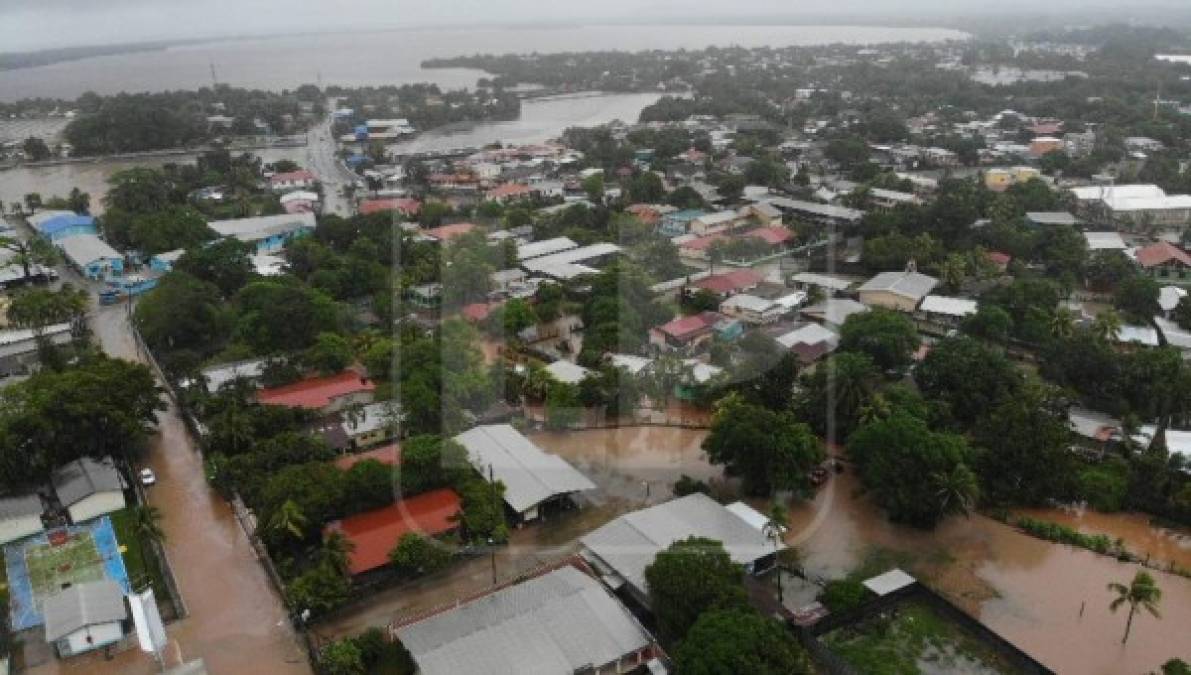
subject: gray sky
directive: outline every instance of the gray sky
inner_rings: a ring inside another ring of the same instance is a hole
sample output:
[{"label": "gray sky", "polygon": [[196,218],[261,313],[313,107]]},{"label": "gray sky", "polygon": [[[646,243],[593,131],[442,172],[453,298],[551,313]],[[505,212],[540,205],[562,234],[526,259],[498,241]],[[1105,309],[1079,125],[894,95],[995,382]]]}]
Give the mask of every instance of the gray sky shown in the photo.
[{"label": "gray sky", "polygon": [[[1046,9],[1057,14],[1068,12],[1073,23],[1081,23],[1081,9],[1127,5],[1106,0],[1004,0],[991,4],[984,0],[745,0],[731,3],[715,0],[457,0],[0,0],[0,52],[23,51],[56,47],[215,36],[329,30],[471,24],[507,24],[570,21],[609,21],[718,18],[787,17],[793,22],[808,14],[858,15],[871,14],[886,16],[910,13],[925,16],[944,13],[987,12],[991,6],[1011,16],[1014,11]],[[1186,0],[1147,0],[1145,4],[1185,8]]]}]

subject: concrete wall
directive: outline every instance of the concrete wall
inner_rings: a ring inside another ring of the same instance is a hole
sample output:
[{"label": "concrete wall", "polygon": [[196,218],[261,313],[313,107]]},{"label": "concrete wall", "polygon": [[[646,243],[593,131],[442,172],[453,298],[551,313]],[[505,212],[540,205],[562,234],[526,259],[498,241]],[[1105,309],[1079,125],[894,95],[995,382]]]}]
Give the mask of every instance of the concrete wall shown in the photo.
[{"label": "concrete wall", "polygon": [[874,307],[880,307],[909,313],[913,313],[917,307],[918,301],[886,291],[861,291],[859,294],[859,301],[866,306]]},{"label": "concrete wall", "polygon": [[73,522],[79,523],[123,509],[126,505],[123,493],[118,491],[111,491],[91,495],[68,508]]},{"label": "concrete wall", "polygon": [[91,651],[120,640],[123,636],[123,632],[120,622],[112,622],[83,628],[57,641],[56,645],[60,655],[66,657]]}]

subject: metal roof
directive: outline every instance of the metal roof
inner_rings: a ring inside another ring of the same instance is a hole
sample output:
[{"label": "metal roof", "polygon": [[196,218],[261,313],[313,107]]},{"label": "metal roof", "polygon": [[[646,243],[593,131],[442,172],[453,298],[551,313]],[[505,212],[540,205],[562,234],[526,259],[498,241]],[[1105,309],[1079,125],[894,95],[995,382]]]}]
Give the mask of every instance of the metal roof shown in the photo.
[{"label": "metal roof", "polygon": [[850,315],[870,311],[869,307],[853,300],[844,298],[831,298],[821,303],[800,309],[802,314],[815,318],[834,325],[842,325]]},{"label": "metal roof", "polygon": [[765,202],[783,210],[815,216],[851,222],[858,222],[864,215],[863,211],[855,209],[800,200],[777,197],[765,200]]},{"label": "metal roof", "polygon": [[266,362],[264,358],[234,362],[210,367],[201,371],[206,383],[206,387],[209,393],[215,393],[226,383],[239,378],[252,379],[260,377],[263,371]]},{"label": "metal roof", "polygon": [[107,580],[76,584],[46,598],[43,603],[43,612],[45,620],[45,636],[47,642],[53,642],[67,636],[84,627],[118,621],[122,621],[128,617],[122,589],[115,581]]},{"label": "metal roof", "polygon": [[586,368],[565,360],[560,359],[553,362],[544,367],[544,370],[550,374],[554,379],[560,382],[570,384],[577,384],[581,382],[588,376],[591,371]]},{"label": "metal roof", "polygon": [[532,272],[540,272],[567,265],[571,265],[612,254],[619,253],[622,249],[616,244],[608,242],[603,242],[522,261],[522,266]]},{"label": "metal roof", "polygon": [[460,673],[484,673],[492,675],[555,675],[575,673],[586,667],[598,668],[651,645],[652,639],[627,610],[599,582],[573,567],[569,566],[495,592],[397,630],[397,637],[410,653],[422,675],[454,675]]},{"label": "metal roof", "polygon": [[864,586],[879,596],[883,596],[911,585],[917,582],[912,576],[899,569],[895,568],[883,574],[868,579],[863,582]]},{"label": "metal roof", "polygon": [[850,280],[811,272],[803,272],[793,275],[791,278],[794,282],[806,285],[816,286],[839,292],[845,291],[852,286],[854,282]]},{"label": "metal roof", "polygon": [[1089,250],[1124,250],[1128,248],[1120,234],[1114,231],[1109,232],[1085,232],[1083,233],[1088,245]]},{"label": "metal roof", "polygon": [[316,226],[316,216],[312,213],[295,213],[217,221],[210,222],[208,226],[222,237],[233,237],[241,241],[250,242],[269,237],[275,235],[302,229],[313,230]]},{"label": "metal roof", "polygon": [[578,248],[578,244],[567,237],[557,237],[555,238],[532,242],[521,245],[517,247],[517,256],[519,260],[525,260],[561,252]]},{"label": "metal roof", "polygon": [[470,463],[487,479],[490,467],[495,478],[505,485],[504,499],[516,512],[521,513],[555,496],[595,489],[596,485],[562,458],[547,453],[510,425],[502,424],[476,427],[453,438],[467,449]]},{"label": "metal roof", "polygon": [[1079,221],[1071,212],[1060,211],[1058,212],[1027,212],[1026,217],[1030,222],[1040,225],[1068,225],[1073,226],[1077,225]]},{"label": "metal roof", "polygon": [[792,348],[798,344],[814,345],[824,343],[833,348],[838,345],[840,337],[833,331],[816,323],[810,323],[799,328],[775,338],[776,342],[788,349]]},{"label": "metal roof", "polygon": [[883,272],[870,279],[859,287],[858,292],[887,292],[918,301],[927,295],[938,283],[938,279],[916,272],[904,271],[902,272]]},{"label": "metal roof", "polygon": [[978,311],[978,301],[968,298],[961,298],[936,295],[928,295],[923,300],[919,310],[928,313],[941,314],[958,317],[962,317],[974,314]]},{"label": "metal roof", "polygon": [[657,554],[676,542],[691,537],[703,537],[721,542],[733,561],[742,564],[749,563],[774,552],[774,543],[742,518],[706,495],[697,493],[623,515],[581,538],[582,545],[601,562],[644,594],[648,593],[644,570],[654,561]]},{"label": "metal roof", "polygon": [[122,260],[122,255],[96,235],[88,234],[80,234],[71,237],[67,237],[56,242],[68,259],[79,267],[84,267],[94,262],[105,259],[111,259]]},{"label": "metal roof", "polygon": [[41,515],[44,510],[40,497],[36,493],[32,494],[0,497],[0,520],[6,520],[36,515]]},{"label": "metal roof", "polygon": [[69,507],[88,497],[98,493],[115,491],[122,492],[123,484],[119,472],[110,459],[96,460],[89,457],[83,457],[57,468],[52,477],[52,484],[62,506]]}]

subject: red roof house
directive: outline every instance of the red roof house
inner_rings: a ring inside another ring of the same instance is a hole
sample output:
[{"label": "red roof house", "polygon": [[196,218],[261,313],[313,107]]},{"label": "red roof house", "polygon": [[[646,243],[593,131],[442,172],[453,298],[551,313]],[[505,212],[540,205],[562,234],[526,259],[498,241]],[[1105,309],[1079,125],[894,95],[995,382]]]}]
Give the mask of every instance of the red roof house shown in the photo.
[{"label": "red roof house", "polygon": [[355,545],[349,556],[349,571],[354,575],[382,567],[389,563],[388,555],[403,535],[413,533],[425,536],[437,536],[456,529],[458,525],[456,518],[461,509],[461,500],[455,492],[448,488],[442,488],[401,500],[388,506],[352,516],[329,524],[324,532],[337,530]]},{"label": "red roof house", "polygon": [[722,296],[727,296],[754,288],[764,279],[762,275],[750,269],[740,269],[726,273],[709,276],[694,283],[693,286],[700,289],[707,290]]},{"label": "red roof house", "polygon": [[1139,264],[1144,268],[1148,269],[1158,267],[1191,267],[1191,256],[1181,249],[1168,242],[1160,242],[1137,250],[1135,256]]},{"label": "red roof house", "polygon": [[993,251],[986,252],[986,259],[1001,269],[1004,270],[1012,260],[1012,256],[1003,252]]},{"label": "red roof house", "polygon": [[346,471],[356,464],[366,460],[375,460],[390,466],[396,466],[400,464],[400,444],[391,444],[358,453],[343,455],[334,460],[334,464],[340,469]]},{"label": "red roof house", "polygon": [[359,208],[360,215],[369,215],[375,213],[391,211],[396,211],[408,216],[412,216],[416,215],[420,212],[421,204],[417,199],[407,198],[394,198],[390,199],[371,199],[363,201]]},{"label": "red roof house", "polygon": [[487,191],[485,195],[486,199],[501,202],[506,202],[530,197],[538,191],[524,184],[514,183],[506,183]]},{"label": "red roof house", "polygon": [[772,246],[777,246],[785,244],[794,238],[794,234],[788,229],[784,227],[770,226],[755,229],[745,233],[741,236],[758,238]]},{"label": "red roof house", "polygon": [[486,303],[473,303],[465,306],[459,311],[463,318],[471,323],[476,324],[481,323],[487,319],[490,314],[492,309],[498,305]]},{"label": "red roof house", "polygon": [[441,242],[448,242],[453,239],[468,233],[477,228],[477,224],[462,222],[442,226],[425,230],[423,234]]},{"label": "red roof house", "polygon": [[274,188],[285,187],[298,187],[312,185],[316,180],[315,175],[307,170],[298,170],[298,171],[276,174],[269,178],[270,185]]},{"label": "red roof house", "polygon": [[369,402],[376,385],[366,377],[354,371],[349,370],[332,376],[307,378],[296,382],[272,388],[262,389],[257,396],[257,400],[263,404],[316,410],[329,413],[334,412],[352,402]]},{"label": "red roof house", "polygon": [[686,347],[694,344],[704,339],[710,339],[716,324],[726,317],[716,312],[706,311],[699,314],[677,318],[665,324],[651,329],[651,343],[659,347]]}]

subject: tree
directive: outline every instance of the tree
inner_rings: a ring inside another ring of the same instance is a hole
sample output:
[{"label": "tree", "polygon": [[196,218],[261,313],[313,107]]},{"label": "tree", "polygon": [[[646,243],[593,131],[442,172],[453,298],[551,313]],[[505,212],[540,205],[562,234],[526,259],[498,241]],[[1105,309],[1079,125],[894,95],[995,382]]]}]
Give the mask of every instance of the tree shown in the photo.
[{"label": "tree", "polygon": [[272,515],[269,520],[267,526],[267,531],[286,537],[290,537],[299,541],[305,538],[306,534],[307,519],[298,504],[292,500],[286,499]]},{"label": "tree", "polygon": [[691,537],[671,544],[666,550],[659,552],[644,573],[652,609],[665,639],[674,642],[682,640],[701,614],[708,611],[744,608],[747,602],[743,582],[743,568],[732,561],[720,542],[704,538]]},{"label": "tree", "polygon": [[174,271],[161,278],[157,286],[140,300],[134,312],[134,322],[146,342],[165,363],[166,370],[171,370],[172,354],[187,351],[196,355],[195,362],[199,362],[222,348],[230,333],[231,319],[218,288],[182,272]]},{"label": "tree", "polygon": [[76,322],[83,318],[90,304],[89,294],[84,290],[75,288],[66,282],[59,291],[38,288],[23,291],[12,296],[7,311],[7,318],[13,326],[32,329],[35,335],[39,335],[50,325],[61,323]]},{"label": "tree", "polygon": [[794,411],[797,419],[805,420],[817,434],[831,440],[848,438],[859,421],[861,412],[869,403],[879,374],[868,355],[849,352],[844,352],[835,355],[810,372],[799,377],[799,390],[794,399]]},{"label": "tree", "polygon": [[710,432],[702,444],[711,463],[725,466],[728,473],[742,477],[745,492],[757,495],[770,495],[779,490],[804,490],[807,486],[807,476],[810,470],[822,461],[825,453],[808,425],[797,422],[793,415],[768,409],[746,402],[738,395],[732,394],[717,404]]},{"label": "tree", "polygon": [[50,149],[43,139],[31,136],[24,141],[22,145],[22,150],[26,158],[30,161],[39,162],[50,158],[51,154]]},{"label": "tree", "polygon": [[986,340],[993,343],[1004,343],[1009,339],[1013,326],[1012,317],[1002,308],[996,305],[988,304],[980,304],[976,313],[965,318],[960,326],[966,334]]},{"label": "tree", "polygon": [[973,431],[973,440],[979,449],[974,465],[981,479],[982,492],[990,503],[1002,505],[1015,504],[1037,505],[1054,496],[1065,493],[1065,482],[1072,472],[1067,401],[1056,387],[1038,382],[1029,382],[1014,396],[1005,399],[980,419]]},{"label": "tree", "polygon": [[351,364],[353,359],[353,352],[351,344],[348,339],[335,333],[319,333],[313,345],[303,353],[303,362],[325,375],[331,375],[341,372]]},{"label": "tree", "polygon": [[333,530],[325,537],[319,553],[320,562],[329,566],[341,574],[346,576],[349,570],[350,556],[355,549],[355,544],[339,530]]},{"label": "tree", "polygon": [[229,237],[201,246],[190,248],[174,265],[175,270],[186,273],[202,281],[214,284],[225,298],[231,297],[251,279],[254,273],[254,268],[250,256],[255,249],[252,245]]},{"label": "tree", "polygon": [[1091,327],[1091,331],[1097,340],[1103,343],[1108,343],[1116,339],[1123,324],[1120,315],[1114,310],[1110,308],[1102,311],[1094,320]]},{"label": "tree", "polygon": [[328,565],[320,564],[304,572],[289,584],[288,593],[291,605],[299,611],[308,610],[315,616],[323,615],[337,608],[348,599],[350,592],[350,581]]},{"label": "tree", "polygon": [[945,405],[947,413],[960,425],[970,425],[987,410],[993,407],[1016,391],[1021,379],[1019,373],[1003,354],[967,337],[945,339],[937,344],[916,370],[914,377],[924,395]]},{"label": "tree", "polygon": [[42,198],[40,194],[35,192],[24,194],[23,200],[27,213],[32,214],[42,207]]},{"label": "tree", "polygon": [[237,295],[235,301],[239,311],[235,334],[261,354],[291,351],[305,348],[311,345],[321,332],[335,332],[339,325],[339,311],[333,300],[321,292],[302,285],[292,279],[250,281]]},{"label": "tree", "polygon": [[132,515],[133,530],[137,538],[143,543],[139,548],[142,568],[148,570],[149,566],[145,552],[146,544],[150,542],[160,543],[165,541],[166,535],[160,524],[162,515],[157,507],[148,505],[139,505],[134,508]]},{"label": "tree", "polygon": [[924,421],[903,411],[895,411],[889,418],[870,423],[858,429],[848,440],[848,453],[857,464],[865,487],[894,520],[923,528],[932,528],[947,515],[969,512],[978,495],[977,480],[967,464],[971,452],[963,437],[931,431]]},{"label": "tree", "polygon": [[665,189],[661,177],[652,171],[646,171],[640,173],[632,178],[629,185],[628,196],[632,202],[641,203],[657,203],[665,197]]},{"label": "tree", "polygon": [[453,552],[443,543],[416,533],[410,532],[403,535],[389,554],[389,560],[402,575],[413,576],[433,573],[443,568],[449,563]]},{"label": "tree", "polygon": [[1148,277],[1140,276],[1135,276],[1124,279],[1117,287],[1114,297],[1114,306],[1128,319],[1136,323],[1149,323],[1153,317],[1161,314],[1161,308],[1159,304],[1160,287],[1158,282]]},{"label": "tree", "polygon": [[0,236],[0,249],[9,251],[12,255],[7,256],[6,265],[19,265],[22,269],[22,279],[28,281],[33,275],[33,267],[53,265],[58,259],[57,251],[48,241],[40,237],[24,239],[14,237]]},{"label": "tree", "polygon": [[352,640],[345,639],[330,643],[321,652],[319,662],[322,671],[330,675],[365,675],[366,670],[361,650]]},{"label": "tree", "polygon": [[885,371],[900,371],[912,364],[912,357],[919,344],[918,332],[912,321],[903,314],[886,309],[875,309],[869,312],[855,314],[847,318],[841,329],[840,350],[867,354],[877,367]]},{"label": "tree", "polygon": [[813,672],[807,656],[790,631],[780,623],[747,609],[708,611],[700,615],[674,653],[677,671],[685,675],[736,675],[742,673],[753,675],[795,675]]},{"label": "tree", "polygon": [[582,181],[582,187],[591,202],[597,204],[603,203],[604,198],[605,186],[604,177],[602,172],[598,173],[594,173]]},{"label": "tree", "polygon": [[1108,589],[1117,595],[1109,605],[1110,611],[1115,612],[1126,603],[1129,607],[1129,611],[1124,635],[1121,644],[1127,643],[1133,619],[1139,608],[1144,609],[1156,618],[1162,618],[1157,608],[1163,594],[1152,577],[1147,571],[1138,571],[1129,586],[1116,582],[1108,583]]},{"label": "tree", "polygon": [[458,473],[470,467],[466,462],[467,454],[463,447],[453,440],[445,440],[438,436],[428,435],[419,435],[407,439],[402,445],[402,460],[398,469],[402,494],[406,497],[412,496],[453,483],[461,477]]},{"label": "tree", "polygon": [[546,426],[551,429],[558,430],[568,429],[580,422],[584,411],[577,387],[568,383],[556,382],[550,385],[545,401]]}]

